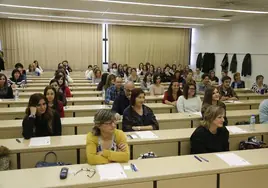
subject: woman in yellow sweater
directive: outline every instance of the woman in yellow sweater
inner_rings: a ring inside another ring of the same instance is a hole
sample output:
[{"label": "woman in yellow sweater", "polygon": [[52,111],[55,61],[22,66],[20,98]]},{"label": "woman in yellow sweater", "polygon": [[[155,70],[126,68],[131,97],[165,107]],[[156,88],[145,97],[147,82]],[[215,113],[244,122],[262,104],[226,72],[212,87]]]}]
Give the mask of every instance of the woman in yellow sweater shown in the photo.
[{"label": "woman in yellow sweater", "polygon": [[94,165],[101,164],[105,164],[113,162],[120,162],[118,163],[128,162],[130,158],[129,148],[127,142],[126,136],[124,132],[120,130],[116,129],[115,118],[115,114],[108,110],[102,109],[97,112],[94,117],[94,122],[95,124],[92,131],[87,135],[86,150],[87,160],[89,164]]}]

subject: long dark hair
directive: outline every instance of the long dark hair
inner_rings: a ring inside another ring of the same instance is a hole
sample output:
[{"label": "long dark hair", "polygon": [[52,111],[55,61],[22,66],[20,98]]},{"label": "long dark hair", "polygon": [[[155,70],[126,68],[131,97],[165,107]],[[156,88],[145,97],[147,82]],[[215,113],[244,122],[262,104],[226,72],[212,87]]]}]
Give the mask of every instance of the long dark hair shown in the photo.
[{"label": "long dark hair", "polygon": [[216,87],[212,86],[209,87],[205,90],[203,102],[203,106],[204,104],[208,104],[212,105],[212,98],[214,90],[217,89],[218,90]]},{"label": "long dark hair", "polygon": [[136,101],[136,98],[141,94],[145,94],[145,92],[140,88],[135,88],[131,91],[130,104],[132,106],[134,106]]},{"label": "long dark hair", "polygon": [[[196,89],[196,85],[192,83],[188,83],[184,85],[183,91],[183,95],[185,99],[188,99],[188,93],[190,86],[194,86],[195,90]],[[193,97],[197,96],[196,95],[196,90],[195,93]]]},{"label": "long dark hair", "polygon": [[116,79],[116,76],[112,74],[111,74],[107,77],[106,82],[103,88],[105,89],[105,90],[111,86],[112,86],[111,81]]},{"label": "long dark hair", "polygon": [[103,73],[101,79],[101,80],[98,85],[97,87],[97,91],[102,91],[103,88],[106,83],[107,78],[109,74],[107,73]]},{"label": "long dark hair", "polygon": [[44,90],[44,95],[46,98],[47,91],[51,89],[54,93],[53,105],[53,109],[57,110],[58,111],[59,111],[58,98],[58,93],[55,88],[49,85],[50,86],[47,86]]},{"label": "long dark hair", "polygon": [[[172,89],[173,83],[178,83],[178,81],[176,80],[172,80],[170,83],[170,84],[167,91],[168,95],[168,101],[173,101],[173,94],[172,96],[173,90]],[[181,90],[179,89],[181,88],[178,88],[177,97],[181,96],[182,94]],[[176,98],[175,100],[177,100]]]},{"label": "long dark hair", "polygon": [[65,94],[62,92],[60,90],[61,89],[59,83],[57,79],[53,79],[50,81],[50,85],[53,83],[57,83],[58,87],[59,85],[59,89],[57,92],[56,90],[57,94],[58,100],[62,102],[65,107],[67,104],[67,102]]},{"label": "long dark hair", "polygon": [[0,79],[3,75],[5,78],[5,80],[3,88],[3,92],[5,95],[8,91],[8,83],[6,75],[2,73],[0,73]]},{"label": "long dark hair", "polygon": [[[21,78],[21,74],[19,70],[17,69],[15,69],[13,70],[11,76],[12,74],[12,80],[11,78],[12,81],[17,83],[18,82],[22,81]],[[20,76],[19,77],[16,81],[15,77],[15,73],[17,73],[18,72]]]},{"label": "long dark hair", "polygon": [[45,113],[43,115],[44,119],[48,121],[48,127],[51,132],[52,132],[53,128],[52,130],[52,122],[54,117],[53,113],[53,109],[49,108],[48,106],[48,102],[46,98],[43,94],[39,93],[34,93],[36,94],[31,95],[29,100],[28,105],[25,112],[26,113],[26,117],[28,117],[30,115],[31,111],[30,112],[30,107],[36,107],[39,103],[39,101],[43,99],[45,102],[47,107]]}]

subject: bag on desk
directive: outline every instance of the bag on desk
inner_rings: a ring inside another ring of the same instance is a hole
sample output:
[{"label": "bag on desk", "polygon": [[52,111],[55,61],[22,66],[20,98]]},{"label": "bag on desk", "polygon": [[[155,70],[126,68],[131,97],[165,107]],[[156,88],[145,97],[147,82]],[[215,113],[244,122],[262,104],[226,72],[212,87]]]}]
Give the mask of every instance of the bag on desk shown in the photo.
[{"label": "bag on desk", "polygon": [[[45,167],[60,166],[67,165],[71,165],[70,163],[58,162],[57,161],[57,157],[56,153],[52,152],[49,152],[45,155],[44,160],[45,161],[40,161],[36,163],[35,167],[38,168]],[[55,156],[55,162],[46,162],[47,156],[51,154]]]},{"label": "bag on desk", "polygon": [[157,158],[157,155],[153,152],[149,152],[147,153],[141,154],[139,158],[137,159],[146,159],[153,158]]},{"label": "bag on desk", "polygon": [[239,145],[239,150],[255,149],[266,148],[268,147],[265,142],[259,141],[255,136],[253,137],[249,137],[247,141],[241,141]]}]

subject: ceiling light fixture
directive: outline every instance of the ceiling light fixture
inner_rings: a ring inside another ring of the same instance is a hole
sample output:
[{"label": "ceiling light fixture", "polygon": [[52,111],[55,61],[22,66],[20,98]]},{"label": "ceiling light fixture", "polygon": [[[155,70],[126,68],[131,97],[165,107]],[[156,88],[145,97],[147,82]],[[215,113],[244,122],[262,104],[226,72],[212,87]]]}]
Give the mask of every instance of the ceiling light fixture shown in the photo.
[{"label": "ceiling light fixture", "polygon": [[81,10],[75,9],[56,8],[44,7],[27,6],[19,5],[1,4],[0,5],[1,6],[3,7],[18,8],[34,9],[43,10],[62,11],[69,12],[73,12],[88,13],[103,14],[118,15],[133,16],[148,17],[165,18],[184,19],[198,20],[217,21],[230,21],[230,19],[216,18],[195,17],[177,16],[158,15],[148,14],[127,13],[121,12],[116,12],[98,11]]},{"label": "ceiling light fixture", "polygon": [[150,6],[160,7],[173,8],[191,9],[205,10],[216,11],[234,12],[241,13],[258,14],[268,14],[268,12],[266,11],[258,11],[246,10],[230,9],[212,8],[204,7],[186,6],[177,5],[161,4],[144,3],[138,2],[123,1],[107,0],[80,0],[82,1],[86,1],[103,2],[109,3],[124,4],[133,5]]},{"label": "ceiling light fixture", "polygon": [[4,12],[0,12],[0,14],[9,15],[24,16],[41,17],[52,18],[67,19],[84,20],[88,20],[104,22],[118,22],[135,23],[140,23],[155,24],[172,25],[176,25],[193,26],[203,26],[203,24],[198,24],[184,23],[166,22],[157,22],[151,21],[133,20],[126,20],[108,19],[103,19],[91,18],[79,17],[61,16],[44,15],[36,14],[30,14],[16,13]]}]

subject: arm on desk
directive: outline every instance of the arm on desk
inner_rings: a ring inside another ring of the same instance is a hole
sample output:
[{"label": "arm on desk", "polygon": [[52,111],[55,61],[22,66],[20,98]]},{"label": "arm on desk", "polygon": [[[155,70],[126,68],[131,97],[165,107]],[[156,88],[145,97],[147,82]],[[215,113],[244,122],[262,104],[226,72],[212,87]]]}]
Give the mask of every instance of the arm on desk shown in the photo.
[{"label": "arm on desk", "polygon": [[124,144],[126,147],[125,151],[118,151],[104,150],[102,155],[110,161],[117,162],[128,162],[130,160],[130,156],[129,147],[127,143],[126,135],[120,130],[117,130],[116,133],[115,138],[116,136],[116,143],[117,145],[122,144]]},{"label": "arm on desk", "polygon": [[103,156],[97,154],[97,144],[98,143],[94,142],[93,136],[90,132],[87,137],[86,148],[86,150],[87,162],[92,165],[105,164],[109,163],[109,160]]},{"label": "arm on desk", "polygon": [[23,120],[22,125],[23,129],[22,134],[25,139],[29,139],[34,136],[34,132],[33,129],[35,125],[34,126],[35,118],[33,118],[25,117]]}]

